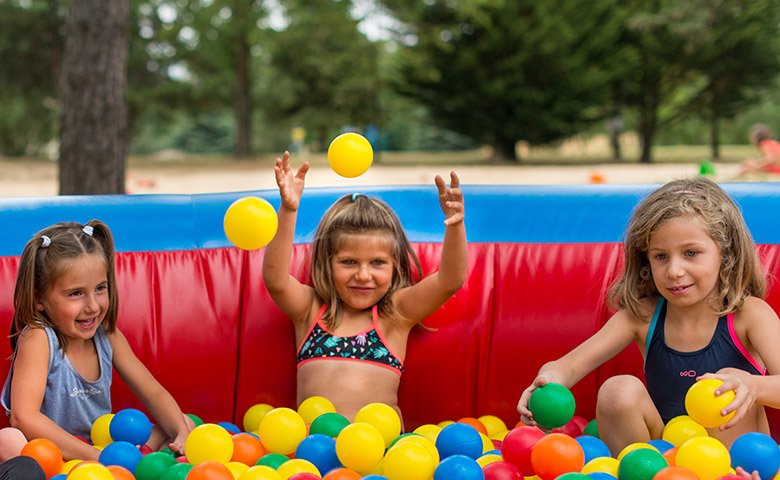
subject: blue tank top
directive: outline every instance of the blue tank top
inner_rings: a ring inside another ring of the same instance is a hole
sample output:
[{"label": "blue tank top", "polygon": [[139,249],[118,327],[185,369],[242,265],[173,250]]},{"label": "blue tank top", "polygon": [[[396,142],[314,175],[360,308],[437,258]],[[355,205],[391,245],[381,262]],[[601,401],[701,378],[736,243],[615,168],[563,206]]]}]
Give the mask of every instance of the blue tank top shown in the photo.
[{"label": "blue tank top", "polygon": [[[43,327],[47,336],[49,347],[49,363],[46,387],[40,411],[66,431],[89,440],[92,423],[99,417],[111,412],[110,388],[112,381],[112,363],[113,351],[105,329],[100,325],[93,338],[100,364],[100,375],[97,381],[89,382],[82,377],[71,364],[67,356],[63,354],[55,331],[49,327]],[[9,413],[12,407],[10,401],[13,365],[0,395],[0,403]]]},{"label": "blue tank top", "polygon": [[739,368],[752,374],[765,375],[765,369],[752,357],[739,340],[734,327],[733,313],[719,318],[714,334],[709,344],[700,350],[689,352],[681,352],[668,347],[665,342],[664,329],[666,310],[666,301],[662,297],[657,304],[647,335],[644,369],[648,391],[665,424],[675,416],[686,415],[684,401],[686,393],[697,377],[706,373],[714,373],[725,367]]}]

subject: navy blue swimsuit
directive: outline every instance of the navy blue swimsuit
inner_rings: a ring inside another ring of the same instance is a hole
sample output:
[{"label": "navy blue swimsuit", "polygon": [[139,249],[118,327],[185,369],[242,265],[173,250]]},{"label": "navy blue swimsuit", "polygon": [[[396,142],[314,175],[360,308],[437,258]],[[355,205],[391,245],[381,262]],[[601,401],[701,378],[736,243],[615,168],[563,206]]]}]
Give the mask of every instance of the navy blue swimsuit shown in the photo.
[{"label": "navy blue swimsuit", "polygon": [[752,374],[765,375],[766,371],[749,353],[741,343],[735,331],[733,314],[718,318],[718,323],[710,343],[700,350],[689,352],[681,352],[668,347],[665,342],[664,329],[666,310],[666,300],[661,298],[656,307],[647,335],[645,361],[644,369],[648,391],[665,424],[675,416],[686,415],[684,403],[685,395],[698,376],[708,373],[714,373],[723,368],[730,367],[743,370]]}]

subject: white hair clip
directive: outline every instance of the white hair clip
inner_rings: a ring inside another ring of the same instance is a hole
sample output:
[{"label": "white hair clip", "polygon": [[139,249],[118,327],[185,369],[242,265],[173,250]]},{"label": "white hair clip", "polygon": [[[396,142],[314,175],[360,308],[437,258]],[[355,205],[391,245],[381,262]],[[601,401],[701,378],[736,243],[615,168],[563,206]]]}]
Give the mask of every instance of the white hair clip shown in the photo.
[{"label": "white hair clip", "polygon": [[86,234],[90,236],[92,236],[94,230],[92,226],[88,225],[87,225],[83,227],[82,231]]},{"label": "white hair clip", "polygon": [[51,241],[50,237],[46,236],[47,235],[42,235],[41,238],[41,248],[46,248],[50,246],[51,245]]}]

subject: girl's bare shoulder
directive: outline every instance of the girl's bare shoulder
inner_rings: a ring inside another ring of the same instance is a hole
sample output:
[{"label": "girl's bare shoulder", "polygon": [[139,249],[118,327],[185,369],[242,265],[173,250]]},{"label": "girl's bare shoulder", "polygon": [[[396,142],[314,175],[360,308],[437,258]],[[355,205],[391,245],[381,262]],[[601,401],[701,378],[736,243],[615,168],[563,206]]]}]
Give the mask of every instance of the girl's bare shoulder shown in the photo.
[{"label": "girl's bare shoulder", "polygon": [[778,320],[778,316],[772,307],[765,300],[752,296],[748,296],[745,300],[740,308],[734,314],[734,319],[736,324],[758,324],[769,321],[775,322]]}]

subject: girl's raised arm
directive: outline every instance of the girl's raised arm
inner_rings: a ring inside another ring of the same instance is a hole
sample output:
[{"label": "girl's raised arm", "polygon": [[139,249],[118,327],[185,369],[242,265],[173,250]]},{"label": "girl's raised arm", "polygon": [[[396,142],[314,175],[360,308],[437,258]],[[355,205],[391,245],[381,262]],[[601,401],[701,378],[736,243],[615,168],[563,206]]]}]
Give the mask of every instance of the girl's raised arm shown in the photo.
[{"label": "girl's raised arm", "polygon": [[445,217],[445,231],[439,269],[416,284],[399,291],[394,300],[403,318],[407,319],[410,324],[418,323],[436,310],[462,286],[466,277],[468,257],[467,242],[464,221],[464,201],[459,179],[455,172],[451,172],[449,188],[442,177],[437,175],[435,181],[439,195],[439,201]]},{"label": "girl's raised arm", "polygon": [[305,177],[310,165],[306,161],[293,176],[290,164],[290,153],[286,151],[282,157],[276,159],[274,170],[281,198],[281,203],[278,214],[278,229],[275,236],[265,249],[263,264],[263,279],[270,296],[279,308],[296,324],[305,321],[313,299],[313,289],[300,283],[290,272],[291,255],[298,210],[305,183]]}]

